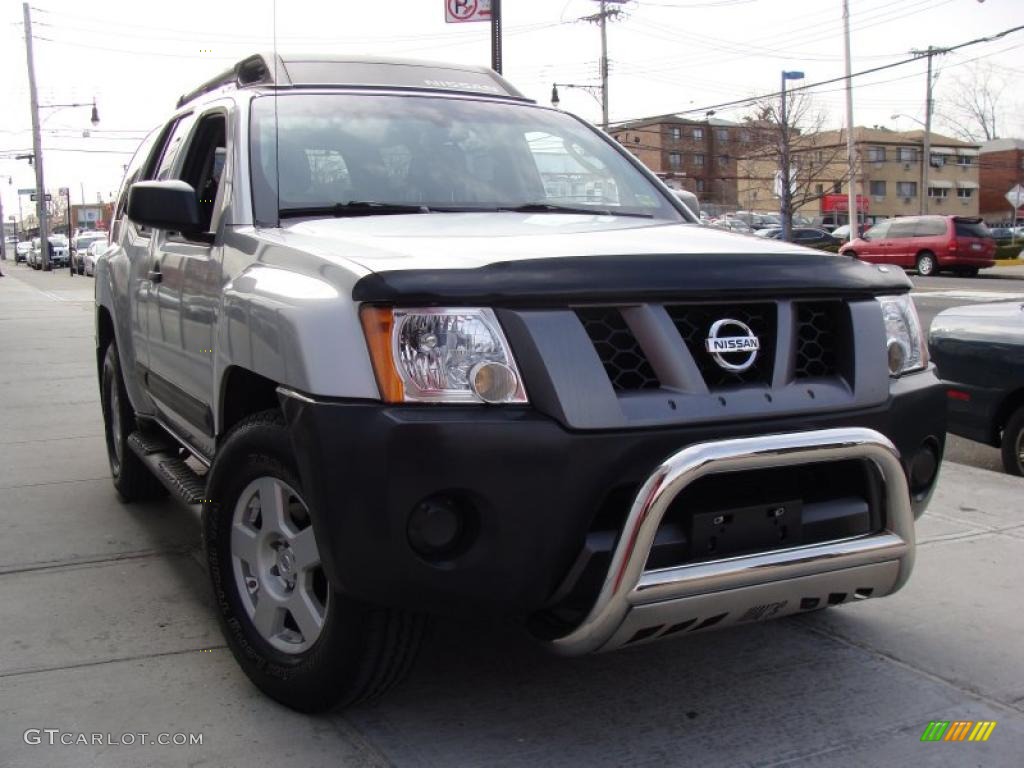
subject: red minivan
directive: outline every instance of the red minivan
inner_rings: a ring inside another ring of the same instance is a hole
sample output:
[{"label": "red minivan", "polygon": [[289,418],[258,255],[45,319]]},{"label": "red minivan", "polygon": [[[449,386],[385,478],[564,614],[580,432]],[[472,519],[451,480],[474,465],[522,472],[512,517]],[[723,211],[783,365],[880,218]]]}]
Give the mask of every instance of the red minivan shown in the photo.
[{"label": "red minivan", "polygon": [[879,222],[858,238],[842,247],[839,252],[872,263],[897,265],[909,269],[916,269],[920,275],[927,276],[947,270],[966,276],[976,275],[979,269],[994,266],[996,245],[987,228],[980,218],[938,215],[924,215],[894,218]]}]

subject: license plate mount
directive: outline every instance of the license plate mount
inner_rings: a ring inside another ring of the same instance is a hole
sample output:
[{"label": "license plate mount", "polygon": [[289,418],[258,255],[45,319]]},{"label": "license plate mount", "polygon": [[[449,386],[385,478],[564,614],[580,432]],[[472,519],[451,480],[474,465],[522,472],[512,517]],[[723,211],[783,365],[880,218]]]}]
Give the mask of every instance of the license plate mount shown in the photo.
[{"label": "license plate mount", "polygon": [[726,556],[793,546],[801,544],[802,514],[802,503],[799,498],[767,504],[709,512],[698,512],[693,515],[691,529],[692,559],[715,559]]}]

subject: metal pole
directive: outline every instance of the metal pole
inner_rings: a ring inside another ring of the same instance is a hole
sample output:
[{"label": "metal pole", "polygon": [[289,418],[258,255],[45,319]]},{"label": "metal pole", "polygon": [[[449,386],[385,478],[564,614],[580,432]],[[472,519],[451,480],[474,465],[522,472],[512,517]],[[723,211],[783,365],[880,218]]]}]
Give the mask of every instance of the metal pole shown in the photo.
[{"label": "metal pole", "polygon": [[6,260],[6,237],[5,223],[3,209],[2,194],[0,194],[0,260]]},{"label": "metal pole", "polygon": [[848,165],[848,207],[850,223],[849,232],[849,241],[853,240],[859,236],[859,212],[857,206],[856,175],[856,167],[851,68],[851,55],[848,0],[843,0],[844,45],[845,49],[845,75],[847,139]]},{"label": "metal pole", "polygon": [[786,77],[783,71],[781,82],[781,111],[782,147],[781,192],[782,239],[789,242],[791,235],[790,200],[789,135],[788,137],[787,113]]},{"label": "metal pole", "polygon": [[501,8],[501,0],[491,0],[491,66],[494,71],[500,74],[502,73],[502,31]]},{"label": "metal pole", "polygon": [[608,64],[606,23],[607,19],[606,0],[600,0],[600,21],[601,43],[601,58],[600,65],[601,85],[602,129],[607,130],[609,122],[608,95]]},{"label": "metal pole", "polygon": [[50,270],[49,249],[44,173],[39,116],[39,108],[34,67],[30,10],[29,4],[24,2],[23,9],[26,51],[30,96],[33,142],[34,165],[36,181],[36,202],[42,264],[43,270]]},{"label": "metal pole", "polygon": [[932,110],[932,67],[933,47],[929,46],[927,50],[928,63],[927,68],[926,109],[925,132],[923,140],[923,150],[924,154],[922,172],[921,213],[928,213],[928,180],[930,164],[930,134]]}]

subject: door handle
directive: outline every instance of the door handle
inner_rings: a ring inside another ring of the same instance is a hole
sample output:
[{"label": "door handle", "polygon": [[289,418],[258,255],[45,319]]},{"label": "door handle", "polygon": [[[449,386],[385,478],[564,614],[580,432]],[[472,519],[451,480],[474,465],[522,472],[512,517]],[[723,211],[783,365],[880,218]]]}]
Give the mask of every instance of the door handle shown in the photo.
[{"label": "door handle", "polygon": [[147,279],[153,283],[160,283],[162,280],[162,274],[159,269],[159,265],[155,265],[154,269],[147,272]]}]

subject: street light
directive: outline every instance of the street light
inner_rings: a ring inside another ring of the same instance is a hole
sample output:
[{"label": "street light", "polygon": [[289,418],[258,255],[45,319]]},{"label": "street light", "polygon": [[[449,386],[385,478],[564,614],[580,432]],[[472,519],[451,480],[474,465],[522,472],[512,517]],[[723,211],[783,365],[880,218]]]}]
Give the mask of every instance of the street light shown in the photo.
[{"label": "street light", "polygon": [[792,194],[790,174],[789,141],[787,118],[787,103],[786,84],[788,80],[799,80],[805,77],[802,71],[785,71],[781,73],[781,102],[782,152],[782,169],[781,178],[782,182],[781,197],[782,237],[786,242],[790,240],[792,223],[791,218]]},{"label": "street light", "polygon": [[[560,100],[558,91],[558,87],[577,89],[585,91],[593,97],[603,109],[604,102],[603,89],[601,85],[594,85],[563,83],[552,83],[551,103],[554,108],[559,108]],[[603,129],[607,130],[607,125],[602,125]]]}]

